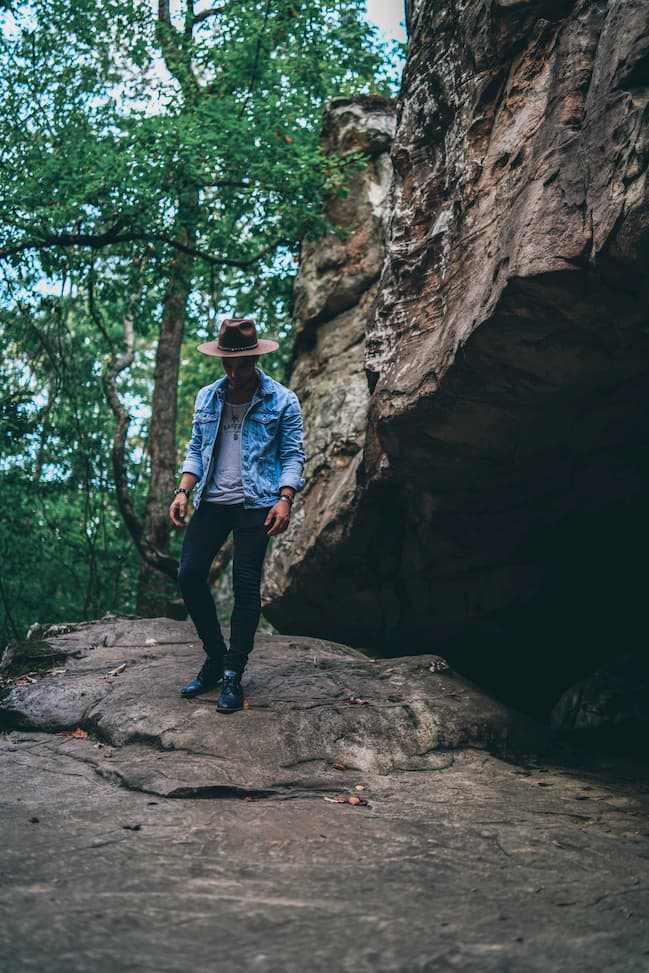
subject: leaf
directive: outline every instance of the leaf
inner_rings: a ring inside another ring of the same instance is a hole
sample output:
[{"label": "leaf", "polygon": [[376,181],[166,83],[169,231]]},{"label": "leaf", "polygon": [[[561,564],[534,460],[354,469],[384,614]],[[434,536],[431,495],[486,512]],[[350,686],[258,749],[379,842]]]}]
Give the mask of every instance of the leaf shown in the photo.
[{"label": "leaf", "polygon": [[115,676],[120,674],[125,671],[127,667],[127,663],[122,663],[114,669],[110,671],[109,675]]},{"label": "leaf", "polygon": [[333,765],[334,769],[339,770],[346,770],[347,768],[345,764],[341,762],[338,762]]},{"label": "leaf", "polygon": [[78,726],[75,730],[68,730],[60,731],[56,734],[59,735],[76,738],[87,738],[89,733]]},{"label": "leaf", "polygon": [[368,802],[366,800],[355,795],[348,796],[344,795],[339,795],[333,798],[324,796],[324,801],[337,804],[348,804],[352,806],[367,806]]}]

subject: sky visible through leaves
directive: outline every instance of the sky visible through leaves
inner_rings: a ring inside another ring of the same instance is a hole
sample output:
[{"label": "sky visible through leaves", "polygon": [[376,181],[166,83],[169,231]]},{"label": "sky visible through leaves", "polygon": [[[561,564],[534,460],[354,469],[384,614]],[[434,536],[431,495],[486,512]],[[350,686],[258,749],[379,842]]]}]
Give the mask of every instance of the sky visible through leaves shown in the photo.
[{"label": "sky visible through leaves", "polygon": [[[137,562],[121,524],[112,491],[111,444],[116,424],[103,394],[108,367],[123,354],[130,303],[133,299],[135,358],[117,380],[117,390],[130,419],[126,449],[129,484],[136,509],[141,513],[150,476],[148,435],[158,334],[178,258],[178,233],[189,225],[196,241],[178,382],[177,447],[184,450],[196,388],[214,380],[214,365],[196,352],[196,344],[212,336],[221,315],[255,313],[261,330],[282,340],[281,354],[263,368],[281,380],[291,344],[290,287],[297,268],[300,241],[323,232],[321,194],[345,189],[345,168],[362,164],[324,156],[317,146],[322,104],[338,94],[396,94],[404,53],[390,39],[401,39],[402,4],[393,0],[369,1],[368,18],[383,31],[383,39],[370,37],[359,0],[271,4],[231,2],[233,36],[202,20],[190,49],[193,67],[183,69],[182,31],[176,25],[171,59],[156,24],[157,3],[83,0],[0,0],[0,53],[5,72],[0,119],[2,258],[0,262],[0,328],[6,360],[0,380],[0,471],[6,498],[28,498],[0,529],[0,555],[5,566],[0,605],[11,618],[8,626],[0,618],[0,643],[35,621],[96,616],[109,607],[129,608],[137,580]],[[258,35],[269,42],[259,67],[263,81],[247,89],[259,50]],[[215,5],[199,0],[195,15]],[[173,17],[183,8],[172,0]]]}]

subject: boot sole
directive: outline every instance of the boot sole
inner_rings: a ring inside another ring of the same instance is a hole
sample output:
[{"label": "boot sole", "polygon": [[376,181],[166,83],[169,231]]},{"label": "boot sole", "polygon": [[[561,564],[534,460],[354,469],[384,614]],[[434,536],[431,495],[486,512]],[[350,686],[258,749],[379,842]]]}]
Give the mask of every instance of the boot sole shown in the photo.
[{"label": "boot sole", "polygon": [[236,707],[231,707],[225,708],[217,706],[215,707],[217,712],[226,714],[229,713],[239,712],[239,711],[243,710],[243,705]]}]

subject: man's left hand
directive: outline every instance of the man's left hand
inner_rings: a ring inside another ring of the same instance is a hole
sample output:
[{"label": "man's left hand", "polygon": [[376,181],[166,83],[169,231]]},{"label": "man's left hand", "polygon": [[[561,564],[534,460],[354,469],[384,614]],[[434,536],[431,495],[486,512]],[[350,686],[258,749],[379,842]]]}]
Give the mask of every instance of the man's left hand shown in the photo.
[{"label": "man's left hand", "polygon": [[288,527],[290,519],[290,505],[284,501],[280,500],[269,510],[264,523],[265,527],[271,527],[266,531],[269,537],[277,535],[284,532]]}]

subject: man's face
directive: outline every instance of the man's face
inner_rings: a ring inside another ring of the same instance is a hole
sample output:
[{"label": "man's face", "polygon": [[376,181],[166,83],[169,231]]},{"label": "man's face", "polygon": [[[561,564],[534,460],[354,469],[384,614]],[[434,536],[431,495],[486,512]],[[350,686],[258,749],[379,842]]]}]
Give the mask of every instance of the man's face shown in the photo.
[{"label": "man's face", "polygon": [[244,356],[233,358],[222,358],[223,367],[232,390],[246,388],[256,382],[256,364],[258,360],[258,356]]}]

